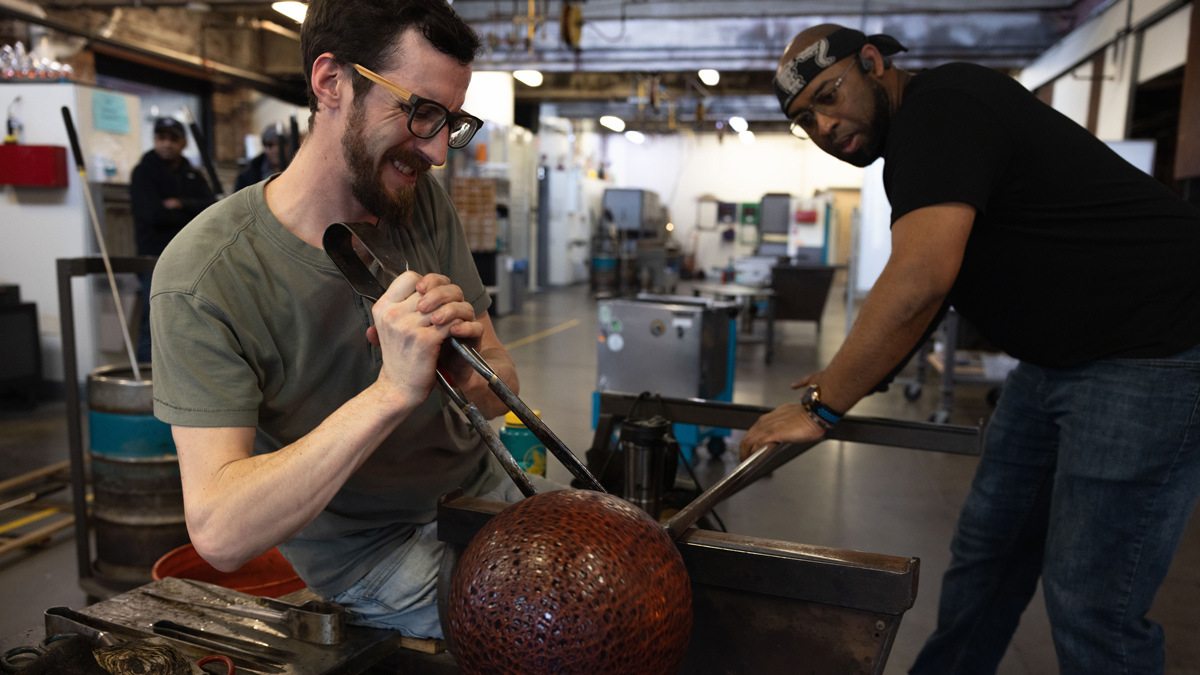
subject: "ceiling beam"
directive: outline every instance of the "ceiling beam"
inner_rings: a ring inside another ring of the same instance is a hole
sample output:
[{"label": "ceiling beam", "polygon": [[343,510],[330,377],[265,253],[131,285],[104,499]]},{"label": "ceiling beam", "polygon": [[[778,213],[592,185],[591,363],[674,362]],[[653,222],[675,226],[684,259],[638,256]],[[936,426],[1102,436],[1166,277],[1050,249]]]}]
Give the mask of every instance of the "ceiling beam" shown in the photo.
[{"label": "ceiling beam", "polygon": [[[471,23],[484,39],[486,48],[474,66],[480,70],[511,70],[530,67],[546,71],[691,71],[708,66],[722,70],[773,70],[791,37],[805,28],[824,22],[858,27],[860,16],[843,14],[777,17],[749,16],[693,19],[639,19],[586,21],[578,51],[564,45],[556,22],[539,26],[532,42],[527,44],[522,27],[509,21],[477,21]],[[910,49],[896,60],[911,67],[924,67],[954,60],[966,60],[1001,68],[1019,68],[1054,43],[1065,28],[1060,11],[974,11],[966,12],[916,13],[868,17],[867,32],[891,34]]]}]

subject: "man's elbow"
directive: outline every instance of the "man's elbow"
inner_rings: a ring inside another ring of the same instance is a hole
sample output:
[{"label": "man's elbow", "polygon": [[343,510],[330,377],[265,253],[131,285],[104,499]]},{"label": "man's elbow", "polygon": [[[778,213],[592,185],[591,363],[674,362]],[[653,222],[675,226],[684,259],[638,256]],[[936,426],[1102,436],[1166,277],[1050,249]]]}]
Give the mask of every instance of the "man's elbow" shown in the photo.
[{"label": "man's elbow", "polygon": [[213,532],[213,528],[206,528],[195,527],[189,522],[188,527],[189,535],[192,543],[197,552],[206,562],[219,571],[227,573],[235,572],[255,556],[239,547],[240,542],[235,538],[220,532]]}]

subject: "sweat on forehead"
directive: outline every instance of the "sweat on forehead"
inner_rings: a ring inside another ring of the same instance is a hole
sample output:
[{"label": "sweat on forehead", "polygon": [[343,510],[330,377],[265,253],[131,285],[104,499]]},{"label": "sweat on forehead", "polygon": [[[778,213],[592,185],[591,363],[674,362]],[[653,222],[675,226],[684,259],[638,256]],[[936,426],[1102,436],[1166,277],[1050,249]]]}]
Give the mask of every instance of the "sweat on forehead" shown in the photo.
[{"label": "sweat on forehead", "polygon": [[873,44],[885,57],[907,49],[890,36],[881,34],[867,37],[863,32],[847,28],[839,28],[802,49],[793,57],[780,64],[773,81],[776,94],[785,115],[795,98],[824,70],[843,58],[856,54],[865,44]]}]

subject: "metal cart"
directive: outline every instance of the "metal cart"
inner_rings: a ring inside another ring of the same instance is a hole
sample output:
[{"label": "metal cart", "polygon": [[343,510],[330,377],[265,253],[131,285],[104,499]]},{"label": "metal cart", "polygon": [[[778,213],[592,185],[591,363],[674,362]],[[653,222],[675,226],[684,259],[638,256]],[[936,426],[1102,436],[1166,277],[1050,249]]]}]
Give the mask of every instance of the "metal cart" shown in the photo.
[{"label": "metal cart", "polygon": [[[941,397],[938,409],[928,418],[931,423],[947,423],[952,407],[955,387],[959,384],[988,386],[987,402],[995,406],[1007,371],[1002,366],[1000,374],[989,373],[990,368],[985,367],[985,359],[1006,357],[998,353],[958,349],[961,321],[954,309],[950,308],[933,338],[923,344],[916,357],[916,373],[914,378],[905,385],[904,395],[907,400],[914,401],[921,396],[928,369],[932,367],[942,374]],[[938,341],[944,346],[940,353],[933,348]]]}]

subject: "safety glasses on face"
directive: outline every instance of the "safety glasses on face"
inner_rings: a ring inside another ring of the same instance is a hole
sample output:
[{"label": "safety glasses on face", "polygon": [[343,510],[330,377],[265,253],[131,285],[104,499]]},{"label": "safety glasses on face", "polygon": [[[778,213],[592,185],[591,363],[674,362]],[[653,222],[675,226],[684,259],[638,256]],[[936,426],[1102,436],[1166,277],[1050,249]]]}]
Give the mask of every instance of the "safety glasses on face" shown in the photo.
[{"label": "safety glasses on face", "polygon": [[850,65],[830,87],[825,87],[814,96],[809,106],[800,110],[790,121],[790,129],[792,134],[798,138],[806,140],[817,131],[817,123],[816,114],[831,115],[843,102],[844,98],[840,91],[840,86],[858,60],[853,58]]},{"label": "safety glasses on face", "polygon": [[431,138],[438,134],[444,126],[449,126],[449,148],[464,148],[483,124],[483,120],[466,113],[452,113],[443,105],[435,101],[418,96],[391,82],[361,65],[352,63],[351,66],[364,77],[394,94],[403,100],[408,113],[408,129],[414,136],[424,139]]}]

